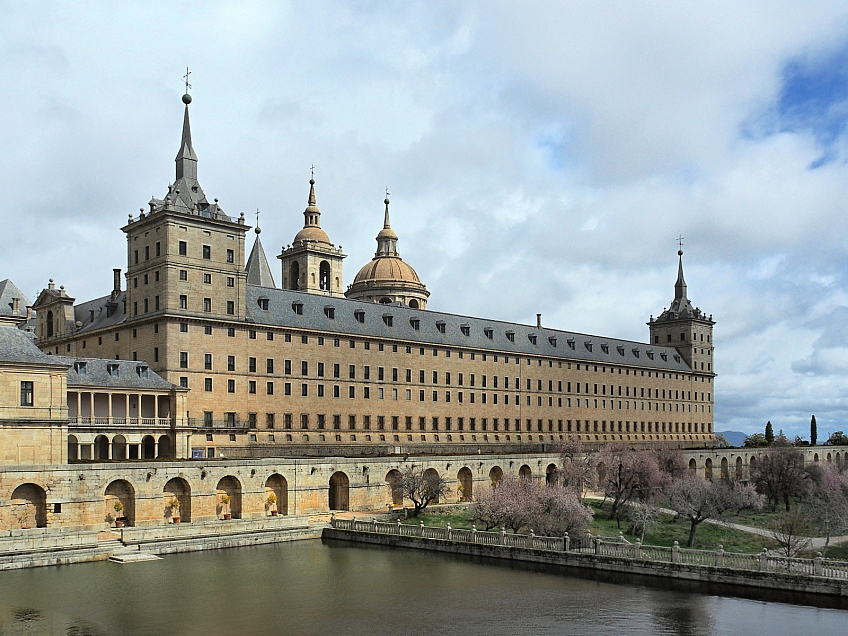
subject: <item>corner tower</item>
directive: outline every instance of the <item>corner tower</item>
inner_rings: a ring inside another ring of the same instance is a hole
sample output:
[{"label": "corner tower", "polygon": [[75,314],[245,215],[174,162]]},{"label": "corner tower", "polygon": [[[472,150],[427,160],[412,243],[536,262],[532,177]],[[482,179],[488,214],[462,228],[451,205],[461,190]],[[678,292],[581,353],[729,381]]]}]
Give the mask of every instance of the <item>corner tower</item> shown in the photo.
[{"label": "corner tower", "polygon": [[675,285],[675,297],[670,306],[655,319],[652,316],[648,324],[650,331],[650,341],[654,344],[674,347],[695,372],[713,375],[715,372],[713,353],[713,327],[715,323],[710,315],[709,317],[693,306],[688,298],[686,282],[684,278],[682,260],[683,251],[679,250],[678,276]]},{"label": "corner tower", "polygon": [[283,247],[282,252],[278,257],[281,261],[282,275],[282,288],[332,296],[342,296],[343,259],[347,256],[342,253],[341,246],[337,247],[332,244],[327,234],[320,226],[320,211],[317,206],[314,186],[316,181],[311,177],[308,204],[304,212],[304,226],[296,235],[291,245]]},{"label": "corner tower", "polygon": [[400,302],[414,309],[426,309],[427,301],[430,294],[412,267],[401,259],[397,248],[398,236],[392,229],[390,224],[389,207],[390,199],[385,198],[384,226],[377,236],[377,250],[372,261],[363,266],[357,274],[353,283],[344,294],[348,298],[387,304]]}]

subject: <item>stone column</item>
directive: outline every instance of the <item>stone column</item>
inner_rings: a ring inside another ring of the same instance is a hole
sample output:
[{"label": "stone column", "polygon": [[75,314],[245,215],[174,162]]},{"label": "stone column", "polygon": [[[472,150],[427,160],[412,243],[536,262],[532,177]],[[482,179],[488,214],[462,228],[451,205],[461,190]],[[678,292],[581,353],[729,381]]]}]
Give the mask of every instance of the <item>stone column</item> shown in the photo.
[{"label": "stone column", "polygon": [[[111,392],[107,394],[108,406],[107,415],[108,419],[107,424],[111,426],[112,424],[112,415],[113,417],[112,408],[112,402],[113,396]],[[111,443],[110,448],[111,450]],[[111,460],[111,454],[110,457]]]},{"label": "stone column", "polygon": [[92,390],[89,394],[90,398],[89,397],[90,409],[90,417],[91,423],[93,426],[94,422],[94,408],[95,404],[94,393]]},{"label": "stone column", "polygon": [[130,413],[130,396],[128,392],[126,395],[125,393],[125,416],[126,424],[129,425]]}]

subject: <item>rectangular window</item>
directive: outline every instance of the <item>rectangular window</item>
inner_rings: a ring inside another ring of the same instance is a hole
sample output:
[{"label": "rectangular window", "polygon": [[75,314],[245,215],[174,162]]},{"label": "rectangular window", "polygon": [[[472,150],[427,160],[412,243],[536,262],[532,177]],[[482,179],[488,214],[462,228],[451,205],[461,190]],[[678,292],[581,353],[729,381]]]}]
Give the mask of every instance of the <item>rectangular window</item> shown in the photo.
[{"label": "rectangular window", "polygon": [[324,363],[319,362],[317,365],[317,373],[318,377],[324,377]]},{"label": "rectangular window", "polygon": [[248,384],[248,389],[249,394],[256,394],[256,381],[251,380]]},{"label": "rectangular window", "polygon": [[234,251],[231,249],[227,249],[226,252],[226,262],[229,263],[234,263]]},{"label": "rectangular window", "polygon": [[206,312],[211,312],[212,310],[212,304],[211,298],[204,298],[203,301],[203,310]]},{"label": "rectangular window", "polygon": [[308,362],[306,361],[302,361],[301,370],[301,374],[305,376],[308,375]]},{"label": "rectangular window", "polygon": [[227,287],[234,287],[234,278],[232,277],[227,277],[226,281],[227,283]]},{"label": "rectangular window", "polygon": [[227,301],[226,304],[226,313],[229,315],[233,315],[235,314],[235,310],[234,301]]},{"label": "rectangular window", "polygon": [[230,355],[229,357],[228,355],[228,371],[235,371],[235,356]]},{"label": "rectangular window", "polygon": [[266,428],[271,429],[275,428],[275,413],[266,413]]},{"label": "rectangular window", "polygon": [[188,368],[188,352],[182,351],[184,352],[180,352],[179,359],[180,360],[179,364],[180,368]]},{"label": "rectangular window", "polygon": [[207,335],[212,335],[212,327],[211,325],[207,325],[205,326],[204,327],[204,334]]},{"label": "rectangular window", "polygon": [[34,402],[34,383],[31,381],[21,381],[20,386],[20,402],[21,406],[33,406]]},{"label": "rectangular window", "polygon": [[213,369],[212,368],[212,354],[208,353],[204,355],[204,369],[209,370]]},{"label": "rectangular window", "polygon": [[211,246],[207,245],[203,245],[202,248],[202,258],[206,260],[212,259],[211,258]]},{"label": "rectangular window", "polygon": [[228,393],[235,393],[235,380],[233,379],[228,379]]},{"label": "rectangular window", "polygon": [[284,367],[284,372],[287,376],[291,374],[291,360],[285,360]]},{"label": "rectangular window", "polygon": [[180,295],[179,300],[179,308],[182,309],[187,309],[187,296],[185,295]]},{"label": "rectangular window", "polygon": [[179,241],[178,246],[178,252],[180,256],[186,256],[187,254],[187,243],[184,241]]},{"label": "rectangular window", "polygon": [[206,284],[211,284],[211,274],[207,273],[203,273],[203,283]]},{"label": "rectangular window", "polygon": [[187,281],[187,270],[179,270],[179,280],[182,281]]},{"label": "rectangular window", "polygon": [[212,378],[205,378],[204,383],[204,389],[207,393],[212,391]]},{"label": "rectangular window", "polygon": [[270,358],[266,359],[266,371],[269,375],[274,373],[274,360],[273,358]]},{"label": "rectangular window", "polygon": [[274,394],[274,385],[273,381],[270,381],[266,383],[266,392],[269,396]]}]

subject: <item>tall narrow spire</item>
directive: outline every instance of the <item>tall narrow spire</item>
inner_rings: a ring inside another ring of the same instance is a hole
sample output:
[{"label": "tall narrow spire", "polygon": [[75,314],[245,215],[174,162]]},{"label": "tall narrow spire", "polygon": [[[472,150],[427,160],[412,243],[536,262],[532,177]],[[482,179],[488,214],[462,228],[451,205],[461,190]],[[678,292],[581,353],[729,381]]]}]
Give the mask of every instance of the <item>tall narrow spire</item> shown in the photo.
[{"label": "tall narrow spire", "polygon": [[377,250],[374,257],[391,256],[399,257],[397,246],[398,238],[397,234],[392,229],[390,223],[389,203],[388,192],[384,202],[385,206],[384,219],[384,224],[383,228],[378,234],[376,238],[377,242]]},{"label": "tall narrow spire", "polygon": [[688,302],[687,293],[687,286],[684,279],[682,260],[683,251],[679,249],[678,253],[679,259],[678,276],[675,285],[675,301]]},{"label": "tall narrow spire", "polygon": [[182,98],[185,105],[184,120],[183,124],[181,144],[180,149],[176,158],[176,177],[178,181],[183,178],[197,180],[197,156],[192,146],[189,112],[189,105],[193,99],[187,92]]}]

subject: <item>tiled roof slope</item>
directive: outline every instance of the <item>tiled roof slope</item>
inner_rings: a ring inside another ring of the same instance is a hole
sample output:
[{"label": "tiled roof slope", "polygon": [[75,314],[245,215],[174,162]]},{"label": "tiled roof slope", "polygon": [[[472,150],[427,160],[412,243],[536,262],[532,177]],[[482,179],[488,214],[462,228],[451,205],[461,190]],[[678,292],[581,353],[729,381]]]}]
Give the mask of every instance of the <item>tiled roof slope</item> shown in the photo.
[{"label": "tiled roof slope", "polygon": [[39,350],[31,340],[32,335],[13,326],[0,326],[0,363],[22,363],[57,366],[64,366],[66,362],[58,360],[56,357],[45,354]]},{"label": "tiled roof slope", "polygon": [[[95,358],[52,356],[54,360],[70,366],[68,373],[68,386],[79,386],[127,389],[171,390],[175,386],[150,369],[146,363],[139,361],[118,360]],[[111,375],[108,371],[108,365],[117,365],[117,375]],[[142,377],[138,371],[141,367],[146,369],[147,378]],[[77,363],[85,363],[84,372],[80,373],[80,367]]]}]

